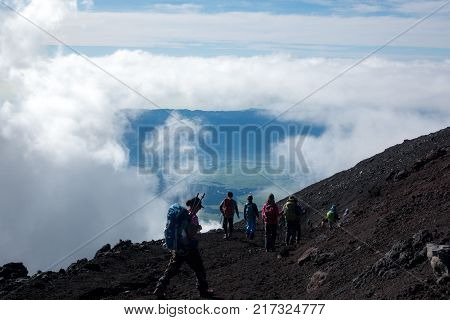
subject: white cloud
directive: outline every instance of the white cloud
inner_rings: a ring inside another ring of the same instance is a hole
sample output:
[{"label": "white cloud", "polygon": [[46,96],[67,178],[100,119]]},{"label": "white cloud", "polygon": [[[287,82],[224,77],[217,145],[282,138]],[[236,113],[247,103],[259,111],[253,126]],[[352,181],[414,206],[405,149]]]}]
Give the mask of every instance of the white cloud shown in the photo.
[{"label": "white cloud", "polygon": [[[290,163],[297,166],[297,173],[292,175],[293,185],[287,188],[291,191],[299,190],[304,187],[355,165],[360,161],[383,151],[388,147],[401,143],[405,140],[434,132],[450,125],[450,114],[425,116],[410,110],[401,110],[389,109],[379,110],[367,108],[363,108],[352,111],[338,108],[329,111],[329,117],[328,128],[324,135],[317,137],[309,136],[305,138],[301,148],[302,154],[307,164],[308,172],[301,173],[303,168],[300,163]],[[295,141],[301,137],[294,137],[276,146],[275,155],[291,159],[288,152],[290,140]],[[335,121],[330,120],[334,117]]]},{"label": "white cloud", "polygon": [[[417,16],[428,14],[447,1],[425,0],[389,0],[385,1],[369,0],[360,1],[354,0],[339,0],[335,1],[317,0],[303,0],[302,2],[328,7],[331,10],[344,15],[359,14],[369,14],[378,12],[382,12],[388,15],[399,15],[397,14]],[[448,6],[442,9],[439,14],[446,14],[450,12],[450,7]]]},{"label": "white cloud", "polygon": [[[384,44],[388,40],[414,23],[416,18],[385,16],[361,17],[323,16],[279,15],[264,13],[241,12],[213,14],[195,13],[183,13],[177,14],[130,12],[81,12],[66,19],[56,33],[70,45],[91,46],[147,47],[183,46],[196,44],[233,45],[249,49],[268,44],[277,47],[283,47],[302,44],[319,45],[375,46]],[[446,30],[450,29],[450,19],[436,16],[430,19],[396,41],[394,45],[433,48],[450,48],[450,41]],[[52,43],[49,38],[48,43]]]},{"label": "white cloud", "polygon": [[[38,33],[17,19],[9,19],[2,25],[0,56],[0,147],[2,154],[0,158],[0,261],[23,260],[34,270],[43,268],[154,195],[158,180],[152,176],[141,176],[127,167],[126,151],[119,141],[125,125],[118,113],[122,108],[149,107],[142,99],[75,55],[58,55],[51,58],[35,53],[39,48]],[[323,90],[302,106],[288,113],[290,117],[323,123],[331,128],[323,137],[309,139],[304,149],[312,170],[311,181],[339,170],[404,138],[410,138],[448,125],[450,121],[448,102],[450,98],[450,61],[422,61],[400,62],[372,59]],[[353,61],[337,59],[296,59],[289,56],[224,57],[206,58],[153,55],[145,52],[121,50],[112,55],[95,58],[94,61],[162,106],[178,108],[191,107],[213,110],[234,110],[257,106],[276,113],[295,102],[349,65]],[[88,255],[107,241],[114,242],[120,237],[140,240],[161,236],[168,201],[163,197],[139,214],[95,243],[76,257]],[[59,20],[47,19],[44,13],[64,19],[73,9],[70,2],[63,4],[57,1],[41,12],[35,2],[25,10],[48,28],[56,27]],[[170,196],[188,197],[190,190],[185,183],[173,189]]]},{"label": "white cloud", "polygon": [[[115,95],[102,85],[106,79],[75,56],[49,58],[42,54],[37,56],[36,30],[30,29],[18,18],[12,18],[4,22],[0,36],[1,45],[0,86],[0,211],[1,215],[0,232],[0,264],[12,261],[24,261],[32,272],[45,268],[66,254],[156,195],[160,180],[153,176],[139,176],[137,170],[127,168],[127,152],[121,144],[121,136],[126,124],[117,112],[128,104],[124,103],[129,97],[129,92]],[[184,185],[180,184],[165,195],[157,198],[147,207],[63,263],[64,266],[78,258],[88,256],[106,242],[116,243],[119,238],[129,238],[136,241],[161,237],[168,205],[167,201],[174,198]],[[39,2],[33,2],[23,10],[51,28],[58,24],[56,16],[61,19],[73,10],[72,2]],[[44,12],[51,16],[46,20]]]},{"label": "white cloud", "polygon": [[92,9],[94,5],[94,1],[92,0],[81,0],[81,3],[82,7],[86,10],[90,10]]},{"label": "white cloud", "polygon": [[149,6],[149,10],[153,12],[166,13],[187,13],[198,12],[203,8],[201,5],[189,3],[177,4],[161,3],[157,3]]},{"label": "white cloud", "polygon": [[379,12],[383,10],[383,7],[376,5],[360,3],[357,3],[353,5],[350,9],[358,13],[375,13]]},{"label": "white cloud", "polygon": [[[431,12],[437,8],[442,5],[448,1],[424,1],[421,0],[417,1],[400,1],[397,5],[393,7],[393,11],[398,13],[405,14],[411,14],[424,15]],[[450,5],[445,6],[440,13],[441,14],[450,12]]]}]

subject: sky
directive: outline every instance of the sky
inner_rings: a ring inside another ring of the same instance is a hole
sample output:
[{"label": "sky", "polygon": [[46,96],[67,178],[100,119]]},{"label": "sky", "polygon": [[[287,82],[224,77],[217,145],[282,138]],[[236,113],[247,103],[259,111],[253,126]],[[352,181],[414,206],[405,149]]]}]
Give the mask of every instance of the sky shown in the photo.
[{"label": "sky", "polygon": [[[66,18],[54,33],[87,55],[99,55],[112,53],[119,48],[138,48],[159,54],[205,56],[228,55],[251,56],[261,54],[286,53],[301,57],[328,57],[357,58],[375,49],[422,17],[441,5],[446,1],[402,1],[354,1],[350,0],[330,1],[313,0],[303,1],[290,0],[270,1],[155,1],[83,0],[77,2],[78,13]],[[449,43],[450,11],[448,6],[412,32],[402,37],[381,52],[381,56],[406,59],[442,59],[448,56],[450,49]]]},{"label": "sky", "polygon": [[[116,78],[107,75],[24,20],[3,8],[0,12],[0,263],[23,261],[32,272],[47,267],[150,199],[156,200],[57,267],[65,266],[76,258],[91,257],[105,242],[115,243],[120,239],[139,241],[161,238],[167,209],[173,198],[189,198],[189,181],[183,181],[161,196],[156,191],[159,177],[143,175],[128,166],[127,151],[120,140],[128,125],[119,110],[156,107],[122,84],[124,83],[162,107],[177,109],[185,107],[206,110],[239,110],[256,107],[276,116],[409,26],[444,2],[438,1],[231,1],[132,1],[10,0],[6,1],[36,24],[88,56],[90,60]],[[321,137],[308,137],[301,148],[311,172],[293,176],[295,183],[284,188],[291,192],[344,169],[397,143],[447,127],[450,122],[450,27],[449,6],[441,11],[298,106],[288,111],[283,117],[322,124],[327,129]],[[275,146],[279,154],[285,153],[289,140]],[[267,184],[267,189],[283,197],[285,191]],[[183,177],[178,176],[162,177],[172,182]]]}]

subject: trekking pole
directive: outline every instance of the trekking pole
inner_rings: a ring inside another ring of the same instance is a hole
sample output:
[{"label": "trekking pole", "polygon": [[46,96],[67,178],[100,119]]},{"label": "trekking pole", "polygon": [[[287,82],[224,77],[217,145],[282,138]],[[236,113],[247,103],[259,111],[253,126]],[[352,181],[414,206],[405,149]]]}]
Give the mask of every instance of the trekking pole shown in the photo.
[{"label": "trekking pole", "polygon": [[198,192],[197,194],[194,199],[195,199],[194,202],[191,207],[191,211],[194,212],[197,206],[197,202],[199,201],[197,201],[199,194]]},{"label": "trekking pole", "polygon": [[196,198],[195,196],[196,200],[194,206],[192,210],[195,211],[195,208],[196,210],[199,205],[200,205],[206,194],[204,192],[201,198],[199,198],[199,193],[197,193]]}]

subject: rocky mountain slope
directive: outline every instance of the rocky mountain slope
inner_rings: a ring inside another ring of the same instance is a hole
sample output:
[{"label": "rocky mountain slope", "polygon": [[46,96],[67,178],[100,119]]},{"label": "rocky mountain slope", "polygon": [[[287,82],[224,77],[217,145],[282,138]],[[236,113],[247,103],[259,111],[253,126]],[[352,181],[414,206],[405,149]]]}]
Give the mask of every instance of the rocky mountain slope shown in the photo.
[{"label": "rocky mountain slope", "polygon": [[[448,276],[450,233],[450,127],[436,133],[406,141],[329,178],[297,192],[308,212],[303,225],[303,238],[299,246],[285,247],[278,243],[276,252],[265,253],[263,246],[263,231],[260,223],[254,241],[246,241],[239,223],[233,240],[224,241],[219,230],[200,235],[200,245],[209,281],[218,299],[450,299],[450,283]],[[26,269],[20,264],[9,264],[0,268],[0,299],[153,299],[151,292],[165,268],[170,256],[162,246],[162,240],[134,244],[129,241],[121,241],[113,247],[106,245],[91,260],[83,259],[58,272],[47,272],[28,277]],[[198,299],[193,273],[185,265],[180,275],[170,284],[168,299]],[[331,230],[319,226],[322,216],[331,203],[337,203],[340,209],[349,208],[350,214],[341,227]]]}]

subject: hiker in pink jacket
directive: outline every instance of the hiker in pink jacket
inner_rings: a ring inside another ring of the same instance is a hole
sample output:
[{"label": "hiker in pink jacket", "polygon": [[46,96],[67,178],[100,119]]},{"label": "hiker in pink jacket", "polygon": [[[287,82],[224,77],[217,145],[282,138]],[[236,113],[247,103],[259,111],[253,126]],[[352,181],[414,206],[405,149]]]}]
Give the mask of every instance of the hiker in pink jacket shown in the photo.
[{"label": "hiker in pink jacket", "polygon": [[270,194],[267,200],[262,209],[262,215],[265,226],[265,247],[267,252],[275,250],[275,241],[277,236],[277,232],[278,224],[280,216],[280,212],[276,203],[275,202],[274,195]]}]

